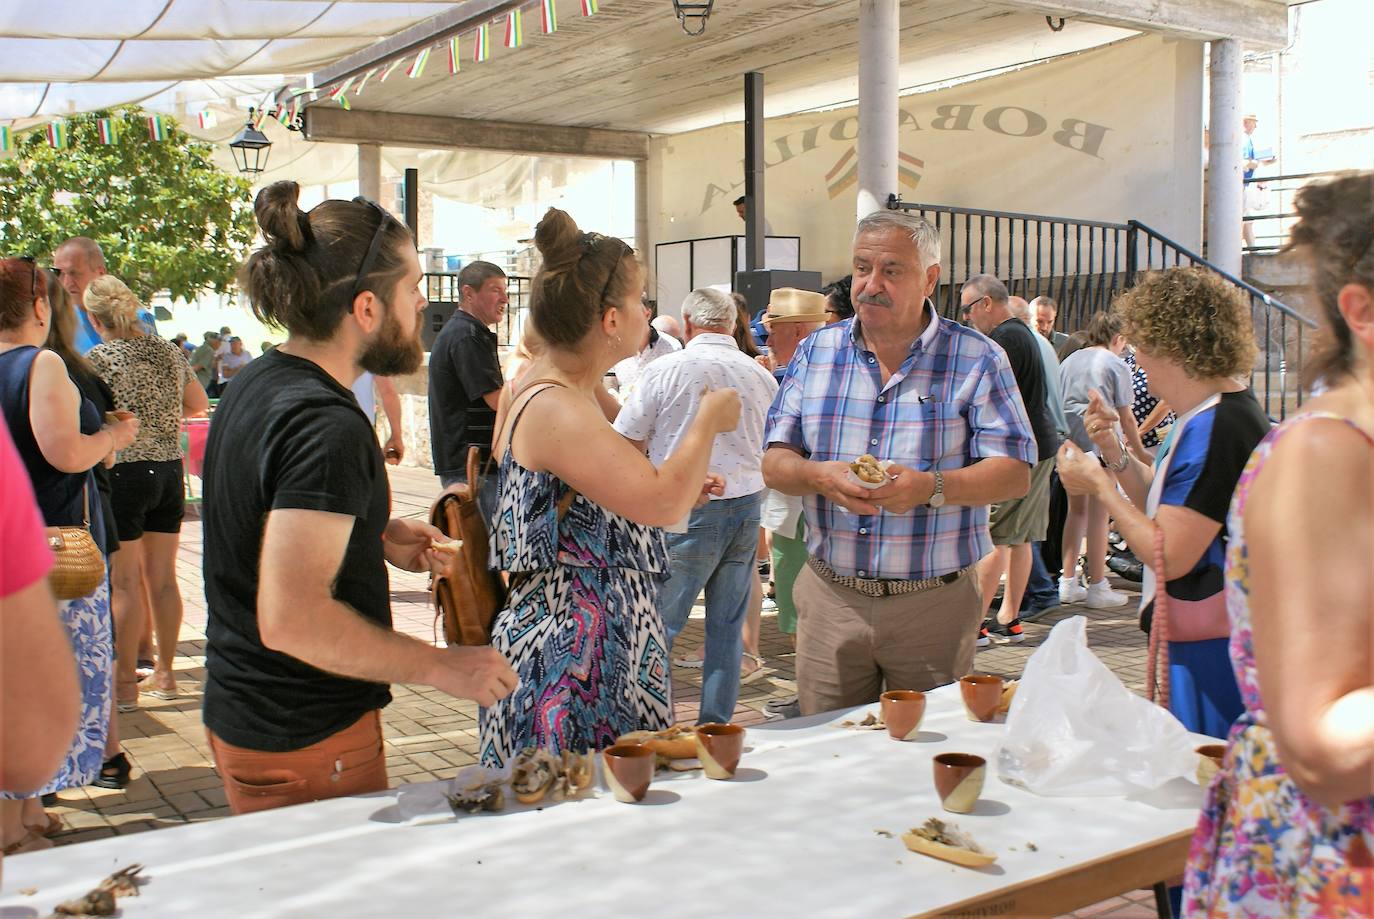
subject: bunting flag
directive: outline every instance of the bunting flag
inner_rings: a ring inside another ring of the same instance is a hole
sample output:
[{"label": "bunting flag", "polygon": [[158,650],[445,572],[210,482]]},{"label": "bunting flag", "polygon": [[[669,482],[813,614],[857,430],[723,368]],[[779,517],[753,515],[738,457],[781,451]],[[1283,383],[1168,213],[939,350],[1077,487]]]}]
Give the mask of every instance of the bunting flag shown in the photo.
[{"label": "bunting flag", "polygon": [[599,10],[598,4],[597,0],[581,0],[582,16],[589,17],[596,14]]},{"label": "bunting flag", "polygon": [[431,50],[427,48],[418,53],[412,64],[407,70],[407,77],[411,79],[421,78]]},{"label": "bunting flag", "polygon": [[11,152],[14,148],[14,142],[12,130],[9,126],[0,126],[0,152]]},{"label": "bunting flag", "polygon": [[217,126],[217,118],[214,112],[208,109],[198,114],[197,119],[198,126],[202,129],[208,129]]},{"label": "bunting flag", "polygon": [[273,116],[281,125],[289,127],[292,121],[288,108],[285,104],[278,104],[274,110]]},{"label": "bunting flag", "polygon": [[450,75],[460,73],[460,60],[459,39],[457,35],[449,38],[447,43],[448,53],[448,63]]},{"label": "bunting flag", "polygon": [[371,77],[380,69],[375,67],[368,70],[364,75],[354,93],[355,95],[360,96],[363,92]]},{"label": "bunting flag", "polygon": [[300,100],[296,99],[292,104],[289,119],[289,125],[295,125],[299,124],[299,118]]},{"label": "bunting flag", "polygon": [[168,133],[167,126],[163,117],[159,115],[152,115],[147,117],[150,140],[157,141],[162,141],[168,139]]},{"label": "bunting flag", "polygon": [[487,60],[490,53],[490,44],[489,23],[484,23],[477,28],[475,32],[474,49],[474,61],[479,63]]},{"label": "bunting flag", "polygon": [[58,149],[62,149],[66,148],[68,141],[68,131],[66,121],[55,121],[46,126],[46,134],[49,145],[53,148]]},{"label": "bunting flag", "polygon": [[251,122],[254,130],[260,130],[263,121],[267,114],[266,107],[260,106],[250,112]]},{"label": "bunting flag", "polygon": [[346,81],[333,89],[329,94],[329,98],[334,101],[338,102],[340,106],[346,110],[350,110],[351,106],[347,98],[347,93],[357,77],[349,77]]},{"label": "bunting flag", "polygon": [[541,5],[541,17],[543,34],[551,34],[557,31],[557,20],[555,0],[542,0]]},{"label": "bunting flag", "polygon": [[379,82],[385,82],[400,65],[402,63],[402,59],[397,59],[388,65],[379,78]]},{"label": "bunting flag", "polygon": [[520,8],[516,8],[509,11],[506,18],[505,36],[504,43],[506,48],[519,48],[523,42],[523,15]]},{"label": "bunting flag", "polygon": [[118,124],[113,118],[101,118],[97,120],[98,136],[102,145],[110,145],[117,142]]}]

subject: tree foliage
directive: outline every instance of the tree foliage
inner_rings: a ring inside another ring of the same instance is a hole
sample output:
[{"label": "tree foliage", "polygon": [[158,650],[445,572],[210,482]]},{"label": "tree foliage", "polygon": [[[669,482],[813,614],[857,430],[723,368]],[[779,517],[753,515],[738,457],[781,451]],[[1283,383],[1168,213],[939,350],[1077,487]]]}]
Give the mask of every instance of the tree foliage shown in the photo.
[{"label": "tree foliage", "polygon": [[[227,290],[254,237],[250,182],[220,169],[211,159],[212,145],[193,139],[165,116],[166,140],[150,140],[147,113],[129,106],[72,116],[66,120],[68,137],[66,149],[52,149],[42,127],[16,138],[15,153],[0,162],[0,252],[7,256],[32,255],[45,262],[59,243],[75,235],[90,236],[102,245],[110,272],[125,281],[145,302],[156,292],[167,289],[174,299],[192,300],[201,290]],[[119,126],[114,144],[102,145],[99,121],[109,117]]]}]

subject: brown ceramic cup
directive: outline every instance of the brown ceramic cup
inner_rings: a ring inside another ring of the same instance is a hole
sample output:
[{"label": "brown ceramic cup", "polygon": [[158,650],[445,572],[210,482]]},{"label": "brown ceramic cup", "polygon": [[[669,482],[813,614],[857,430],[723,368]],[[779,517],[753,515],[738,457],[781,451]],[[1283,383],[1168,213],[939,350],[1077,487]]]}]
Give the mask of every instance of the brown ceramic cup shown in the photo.
[{"label": "brown ceramic cup", "polygon": [[966,814],[972,811],[983,788],[986,769],[986,759],[976,755],[959,753],[946,753],[935,756],[933,762],[933,776],[936,789],[945,810],[954,813]]},{"label": "brown ceramic cup", "polygon": [[978,722],[987,722],[993,720],[1000,705],[1004,682],[1001,677],[978,674],[972,674],[961,678],[960,689],[965,708],[969,719]]},{"label": "brown ceramic cup", "polygon": [[882,693],[880,697],[881,712],[890,737],[898,741],[913,740],[917,737],[926,706],[926,698],[924,693],[918,691],[902,690],[891,690]]},{"label": "brown ceramic cup", "polygon": [[637,803],[644,798],[651,783],[656,764],[656,757],[650,749],[638,744],[617,744],[602,750],[603,774],[606,783],[616,799],[624,803]]},{"label": "brown ceramic cup", "polygon": [[709,723],[697,726],[695,735],[698,757],[708,778],[721,780],[733,778],[743,751],[745,729],[735,724]]},{"label": "brown ceramic cup", "polygon": [[1199,785],[1206,787],[1221,768],[1226,749],[1225,744],[1209,744],[1196,747],[1195,752],[1200,756],[1196,772]]}]

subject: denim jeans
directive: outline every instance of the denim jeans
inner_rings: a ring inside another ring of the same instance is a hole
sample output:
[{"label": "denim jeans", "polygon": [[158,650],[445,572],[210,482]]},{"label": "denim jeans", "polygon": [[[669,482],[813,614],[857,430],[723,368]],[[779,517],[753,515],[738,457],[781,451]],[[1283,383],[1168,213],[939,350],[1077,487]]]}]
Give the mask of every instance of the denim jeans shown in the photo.
[{"label": "denim jeans", "polygon": [[732,721],[739,690],[742,653],[742,628],[750,599],[761,514],[761,492],[746,496],[711,501],[692,512],[687,534],[667,534],[671,571],[660,592],[660,603],[669,649],[685,626],[696,598],[705,590],[706,635],[699,723]]},{"label": "denim jeans", "polygon": [[[477,497],[479,508],[490,530],[492,521],[496,513],[498,480],[497,473],[480,477]],[[466,475],[440,475],[442,487],[446,489],[455,484],[466,484]]]},{"label": "denim jeans", "polygon": [[1049,573],[1043,558],[1041,548],[1043,543],[1037,542],[1032,544],[1032,566],[1027,583],[1020,612],[1029,612],[1057,606],[1059,602],[1058,588]]}]

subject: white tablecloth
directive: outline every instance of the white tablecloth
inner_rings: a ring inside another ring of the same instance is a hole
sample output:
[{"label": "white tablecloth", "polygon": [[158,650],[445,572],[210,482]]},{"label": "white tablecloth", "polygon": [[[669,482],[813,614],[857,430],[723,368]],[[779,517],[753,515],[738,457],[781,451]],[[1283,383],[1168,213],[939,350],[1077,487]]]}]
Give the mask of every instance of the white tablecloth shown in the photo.
[{"label": "white tablecloth", "polygon": [[[919,913],[1176,834],[1194,826],[1202,797],[1197,785],[1180,779],[1142,798],[1043,798],[999,782],[992,757],[1003,726],[971,723],[964,715],[955,686],[933,692],[919,741],[898,743],[884,733],[836,728],[878,706],[750,728],[745,755],[735,781],[712,781],[697,773],[660,774],[643,805],[624,805],[603,791],[593,799],[534,809],[513,805],[506,812],[420,826],[401,823],[396,789],[373,796],[336,800],[62,847],[5,859],[0,916],[24,916],[7,908],[29,906],[44,916],[58,901],[80,895],[113,870],[139,861],[150,879],[141,897],[120,900],[124,917],[208,917],[553,916],[590,907],[653,917],[725,916],[892,917]],[[954,820],[999,856],[994,866],[974,871],[906,851],[899,835],[933,815]],[[951,816],[941,810],[932,782],[931,757],[947,751],[978,753],[990,760],[985,792],[973,815]]]}]

